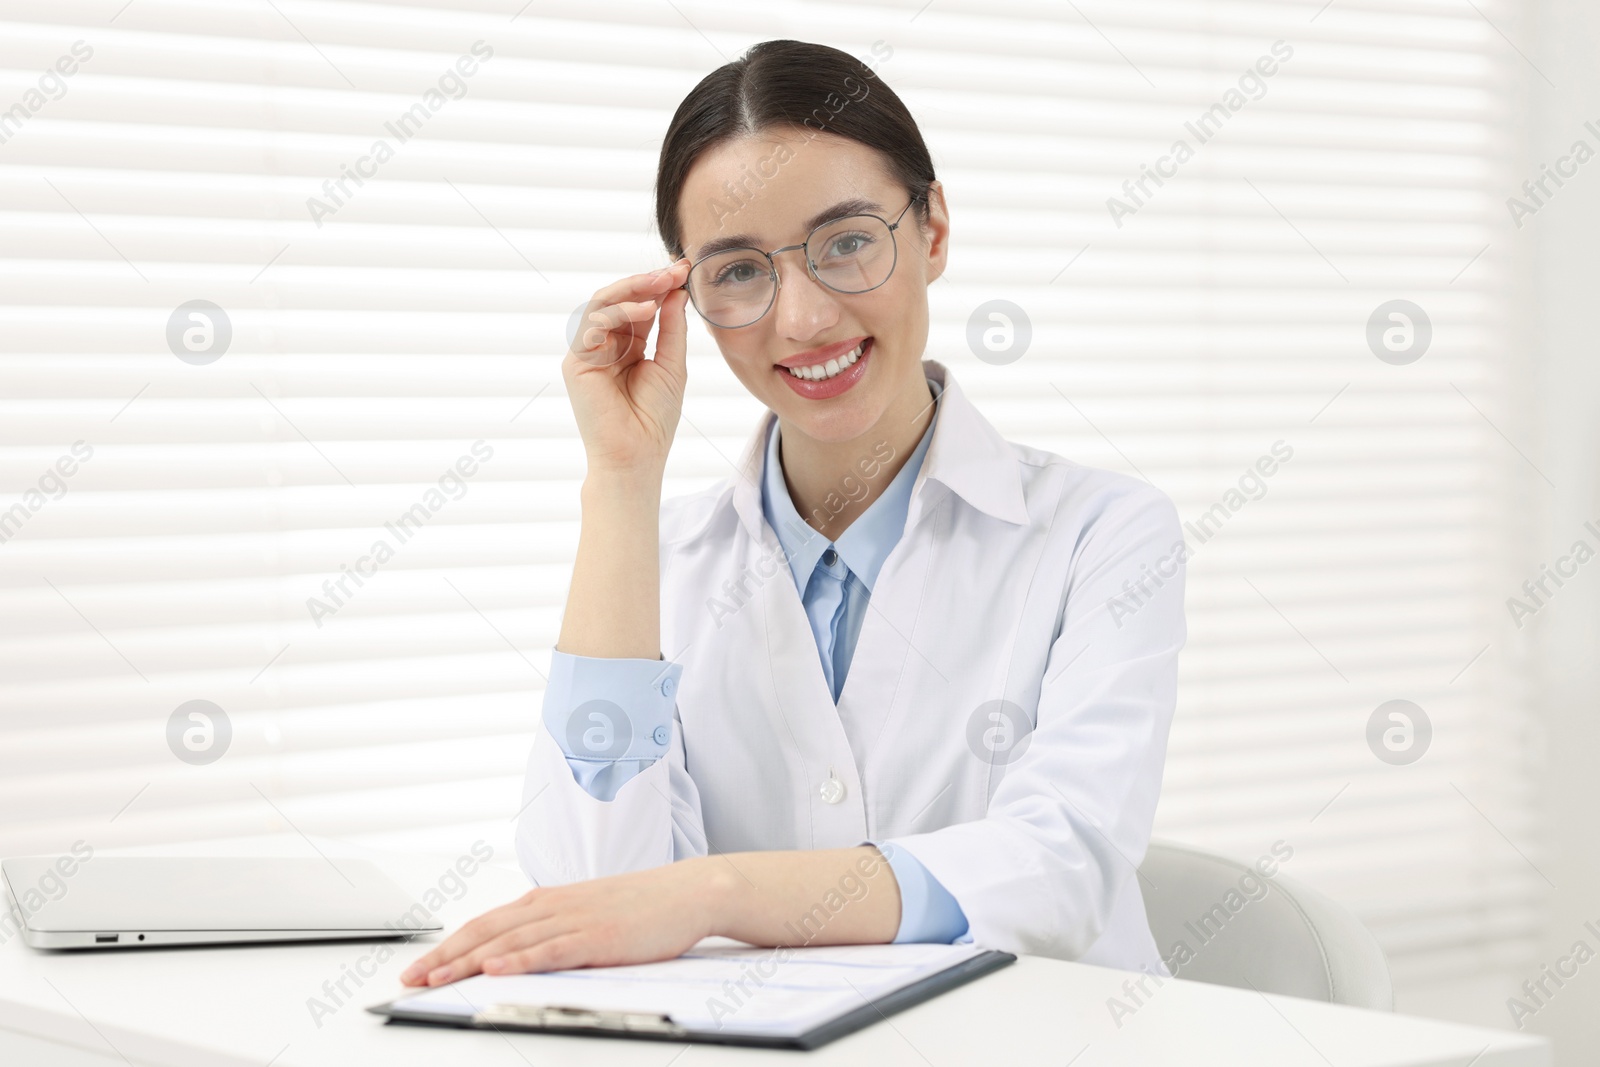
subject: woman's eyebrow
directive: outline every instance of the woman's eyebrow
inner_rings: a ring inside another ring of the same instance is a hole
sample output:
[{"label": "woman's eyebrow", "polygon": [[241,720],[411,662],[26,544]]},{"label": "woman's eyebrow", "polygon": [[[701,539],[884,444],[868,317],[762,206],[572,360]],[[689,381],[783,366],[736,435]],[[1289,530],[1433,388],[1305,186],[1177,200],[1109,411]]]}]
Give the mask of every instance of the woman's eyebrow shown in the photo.
[{"label": "woman's eyebrow", "polygon": [[[821,224],[840,217],[865,213],[880,213],[884,209],[877,202],[862,198],[852,198],[835,203],[814,214],[803,222],[803,227],[808,233]],[[741,233],[714,238],[701,246],[695,259],[700,260],[733,248],[763,248],[762,243],[756,235]]]}]

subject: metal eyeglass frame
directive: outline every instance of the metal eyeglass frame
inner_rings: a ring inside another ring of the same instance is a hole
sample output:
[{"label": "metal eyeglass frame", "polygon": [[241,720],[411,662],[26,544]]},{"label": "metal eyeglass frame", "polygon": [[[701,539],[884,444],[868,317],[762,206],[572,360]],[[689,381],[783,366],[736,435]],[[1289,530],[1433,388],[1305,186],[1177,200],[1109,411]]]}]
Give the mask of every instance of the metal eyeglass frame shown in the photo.
[{"label": "metal eyeglass frame", "polygon": [[[847,295],[856,295],[875,290],[888,282],[898,264],[898,245],[895,234],[905,213],[916,203],[924,198],[922,194],[913,195],[906,206],[892,223],[882,217],[866,212],[860,212],[827,220],[812,228],[804,242],[781,247],[768,252],[755,248],[742,246],[718,251],[691,265],[690,276],[697,267],[710,259],[736,251],[749,251],[763,256],[768,262],[770,275],[774,284],[768,303],[761,312],[747,322],[738,326],[723,326],[701,315],[702,319],[717,329],[741,329],[759,321],[771,310],[782,284],[773,257],[783,252],[806,249],[811,238],[819,231],[851,218],[870,217],[884,224],[889,231],[893,256],[889,271],[877,285],[861,290],[840,290],[818,277],[816,265],[807,252],[805,257],[808,272],[815,281],[831,291]],[[677,288],[689,291],[689,298],[693,303],[693,294],[686,277],[685,283]]]}]

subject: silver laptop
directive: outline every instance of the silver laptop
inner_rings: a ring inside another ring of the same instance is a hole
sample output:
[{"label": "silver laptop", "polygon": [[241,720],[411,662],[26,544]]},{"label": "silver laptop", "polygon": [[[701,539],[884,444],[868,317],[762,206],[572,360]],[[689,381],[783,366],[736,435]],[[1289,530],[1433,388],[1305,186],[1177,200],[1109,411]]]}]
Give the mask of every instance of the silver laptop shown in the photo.
[{"label": "silver laptop", "polygon": [[98,856],[71,865],[71,875],[64,874],[62,860],[55,857],[15,858],[0,862],[10,908],[0,918],[0,943],[19,931],[29,946],[51,949],[150,947],[168,945],[407,937],[443,929],[435,917],[368,861],[347,859]]}]

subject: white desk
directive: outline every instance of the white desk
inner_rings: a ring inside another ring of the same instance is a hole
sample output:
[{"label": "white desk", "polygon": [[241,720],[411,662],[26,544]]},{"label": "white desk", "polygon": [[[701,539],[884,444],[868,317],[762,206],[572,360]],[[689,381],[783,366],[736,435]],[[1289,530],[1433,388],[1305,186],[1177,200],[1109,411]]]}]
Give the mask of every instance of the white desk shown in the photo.
[{"label": "white desk", "polygon": [[[756,1062],[952,1067],[971,1064],[1125,1065],[1368,1067],[1549,1067],[1550,1046],[1539,1038],[1170,979],[1118,1027],[1107,1008],[1107,998],[1122,995],[1126,972],[1039,958],[1027,959],[809,1054],[632,1041],[387,1026],[364,1008],[399,994],[398,973],[422,950],[420,943],[403,946],[358,987],[346,977],[352,997],[318,1023],[307,1004],[315,996],[331,1004],[323,985],[357,969],[374,971],[372,957],[383,941],[248,947],[44,953],[26,947],[18,935],[0,947],[0,1063],[22,1067],[99,1067],[124,1063],[200,1067],[339,1067],[468,1063],[485,1066],[617,1064],[657,1067]],[[439,913],[447,929],[526,890],[520,873],[486,866],[467,881],[466,893]],[[396,859],[345,850],[377,860],[411,893],[435,884],[454,857]],[[277,854],[307,856],[305,842],[279,842]]]}]

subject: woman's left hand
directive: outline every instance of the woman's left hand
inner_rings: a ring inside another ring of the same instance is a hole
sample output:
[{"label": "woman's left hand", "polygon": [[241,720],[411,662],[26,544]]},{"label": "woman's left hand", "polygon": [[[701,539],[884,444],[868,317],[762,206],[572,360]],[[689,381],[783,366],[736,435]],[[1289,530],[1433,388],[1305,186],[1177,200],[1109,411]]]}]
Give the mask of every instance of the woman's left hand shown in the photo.
[{"label": "woman's left hand", "polygon": [[436,986],[478,974],[511,974],[581,967],[642,963],[675,958],[712,932],[716,894],[712,890],[716,872],[700,860],[686,860],[656,868],[567,885],[534,889],[520,898],[473,919],[405,970],[400,978],[404,984]]}]

